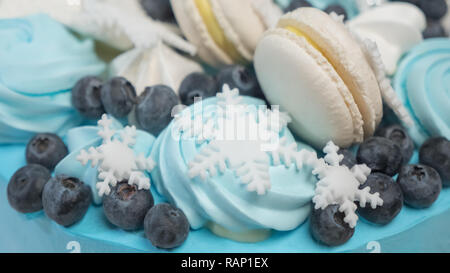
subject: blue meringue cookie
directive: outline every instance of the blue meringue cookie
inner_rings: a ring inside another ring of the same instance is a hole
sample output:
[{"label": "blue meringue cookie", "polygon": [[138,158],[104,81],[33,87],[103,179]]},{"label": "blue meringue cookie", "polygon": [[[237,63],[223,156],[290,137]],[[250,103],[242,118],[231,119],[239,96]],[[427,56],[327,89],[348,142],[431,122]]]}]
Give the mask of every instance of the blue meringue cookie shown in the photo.
[{"label": "blue meringue cookie", "polygon": [[[63,174],[69,176],[77,178],[91,186],[94,203],[98,205],[102,203],[102,197],[98,196],[98,191],[96,187],[98,180],[98,174],[97,167],[91,167],[90,163],[84,166],[76,159],[80,154],[81,150],[87,150],[91,147],[99,147],[102,143],[102,139],[98,134],[100,127],[96,126],[83,126],[70,129],[65,138],[69,153],[55,168],[55,175]],[[151,151],[155,139],[151,134],[137,129],[136,142],[133,148],[135,155],[143,154],[144,156],[148,157]],[[113,122],[110,128],[116,131],[114,137],[118,137],[124,128],[122,124],[118,120],[112,119]]]},{"label": "blue meringue cookie", "polygon": [[[205,226],[211,229],[221,229],[220,233],[223,237],[223,233],[249,234],[254,231],[275,230],[285,231],[294,229],[303,223],[310,213],[312,199],[317,180],[310,167],[305,166],[298,172],[293,163],[290,167],[274,166],[272,159],[269,165],[271,187],[264,195],[259,195],[255,192],[249,192],[234,172],[228,168],[223,173],[215,175],[209,175],[204,182],[199,177],[189,178],[188,171],[189,162],[209,143],[198,144],[195,139],[182,137],[177,139],[172,132],[176,122],[172,122],[158,137],[152,149],[151,156],[157,163],[157,167],[151,172],[152,181],[158,192],[164,196],[182,210],[186,215],[193,229],[198,229]],[[209,116],[211,107],[217,105],[218,99],[214,97],[204,100],[200,112],[196,107],[197,103],[183,111],[192,111],[192,118],[198,115]],[[262,100],[243,96],[243,105],[266,105]],[[296,140],[285,126],[278,136],[285,137],[290,144]],[[298,148],[312,150],[309,146],[298,142]],[[247,241],[245,237],[236,240]],[[228,236],[224,236],[234,239],[233,235]],[[243,149],[241,153],[247,153]]]},{"label": "blue meringue cookie", "polygon": [[412,49],[406,57],[401,62],[397,73],[394,80],[394,88],[402,101],[414,119],[414,126],[407,129],[415,143],[419,146],[430,137],[439,136],[450,138],[450,39],[446,38],[436,38],[426,40]]},{"label": "blue meringue cookie", "polygon": [[92,40],[80,41],[63,26],[46,15],[39,14],[17,19],[0,19],[0,143],[26,143],[30,137],[39,132],[50,132],[62,135],[69,129],[82,123],[83,119],[71,105],[71,89],[79,79],[87,75],[99,75],[105,70],[105,65],[96,56]]}]

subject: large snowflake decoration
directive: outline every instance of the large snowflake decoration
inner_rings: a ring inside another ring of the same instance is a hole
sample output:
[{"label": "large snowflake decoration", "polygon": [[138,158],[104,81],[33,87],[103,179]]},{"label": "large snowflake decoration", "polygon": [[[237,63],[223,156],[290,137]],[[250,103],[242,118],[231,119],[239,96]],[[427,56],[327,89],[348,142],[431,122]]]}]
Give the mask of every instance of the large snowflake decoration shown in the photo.
[{"label": "large snowflake decoration", "polygon": [[[198,144],[207,143],[188,165],[190,178],[199,177],[203,180],[207,179],[208,175],[213,177],[227,169],[233,170],[243,184],[247,184],[247,190],[256,192],[261,195],[271,188],[269,169],[271,162],[270,154],[264,150],[269,150],[273,146],[279,146],[277,142],[279,134],[290,120],[287,115],[278,111],[265,109],[249,110],[249,106],[241,104],[242,99],[238,89],[230,89],[228,85],[224,85],[222,92],[217,94],[217,110],[214,117],[198,115],[193,118],[188,111],[175,117],[175,129],[185,136],[194,138]],[[230,129],[236,132],[231,139],[226,137]],[[240,128],[241,130],[236,130],[240,121],[245,121]],[[241,131],[246,131],[240,136]],[[258,134],[252,136],[252,132]]]},{"label": "large snowflake decoration", "polygon": [[112,121],[105,113],[97,123],[101,129],[98,134],[103,140],[102,144],[98,147],[90,147],[88,151],[82,149],[77,159],[82,165],[86,165],[91,160],[91,167],[97,166],[98,170],[98,181],[96,185],[100,198],[105,194],[109,195],[112,188],[119,182],[127,180],[130,185],[136,185],[139,190],[146,189],[150,189],[150,179],[143,173],[146,171],[150,172],[154,168],[156,164],[151,158],[147,158],[142,154],[136,156],[132,148],[136,142],[136,128],[127,126],[120,133],[120,140],[114,137],[116,131],[111,128]]},{"label": "large snowflake decoration", "polygon": [[[329,142],[324,149],[325,158],[318,158],[316,152],[303,149],[299,150],[296,142],[289,141],[286,137],[279,138],[281,132],[290,121],[289,117],[285,114],[275,110],[258,110],[255,115],[243,108],[238,108],[237,114],[230,117],[223,113],[227,111],[218,111],[219,115],[215,117],[192,116],[188,111],[175,117],[175,127],[179,132],[195,139],[198,144],[206,143],[200,151],[188,165],[188,174],[190,178],[200,177],[201,180],[206,180],[208,176],[213,177],[229,169],[233,171],[243,184],[247,184],[247,190],[263,196],[271,187],[269,169],[272,164],[276,166],[283,165],[287,168],[294,166],[299,172],[305,165],[313,168],[312,173],[319,178],[313,200],[316,209],[325,208],[329,205],[336,204],[340,205],[340,211],[345,213],[345,221],[352,227],[356,226],[357,219],[355,201],[359,201],[361,207],[365,207],[368,202],[372,208],[383,205],[383,200],[379,197],[379,193],[371,194],[368,186],[360,191],[359,186],[365,182],[371,170],[365,165],[355,165],[352,169],[339,165],[344,156],[337,154],[339,148],[333,142]],[[236,119],[241,119],[247,117],[247,126],[256,128],[267,135],[264,139],[253,139],[249,138],[229,140],[224,138],[224,131],[228,124],[237,124]],[[231,105],[240,105],[242,98],[236,88],[232,90],[225,84],[222,93],[217,94],[219,110],[223,110]],[[263,149],[266,144],[272,149]]]}]

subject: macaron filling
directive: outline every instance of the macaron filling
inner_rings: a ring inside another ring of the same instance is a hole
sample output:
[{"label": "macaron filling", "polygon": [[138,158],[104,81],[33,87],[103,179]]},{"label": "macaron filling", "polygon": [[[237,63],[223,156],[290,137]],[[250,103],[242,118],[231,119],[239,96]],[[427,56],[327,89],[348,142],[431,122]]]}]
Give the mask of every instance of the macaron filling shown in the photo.
[{"label": "macaron filling", "polygon": [[307,36],[303,32],[296,28],[292,26],[285,26],[284,29],[285,29],[297,35],[297,36],[302,37],[312,46],[317,50],[325,57],[325,55],[314,41]]},{"label": "macaron filling", "polygon": [[225,52],[234,62],[239,63],[245,63],[245,59],[239,52],[233,43],[228,40],[215,15],[214,16],[213,8],[209,0],[194,0],[196,6],[198,11],[204,22],[208,32],[213,40],[217,46]]}]

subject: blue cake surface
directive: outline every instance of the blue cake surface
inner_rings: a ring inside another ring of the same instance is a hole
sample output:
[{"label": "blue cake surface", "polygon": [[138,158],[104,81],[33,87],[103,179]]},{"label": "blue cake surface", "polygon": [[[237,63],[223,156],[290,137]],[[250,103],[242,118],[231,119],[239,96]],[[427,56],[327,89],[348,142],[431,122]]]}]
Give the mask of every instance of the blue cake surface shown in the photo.
[{"label": "blue cake surface", "polygon": [[[2,219],[0,223],[0,233],[2,238],[0,244],[0,252],[68,252],[72,251],[71,245],[79,245],[81,252],[172,252],[188,253],[205,252],[211,253],[224,252],[270,253],[275,252],[369,252],[373,251],[390,252],[450,252],[450,188],[444,188],[436,202],[428,209],[419,210],[404,206],[399,215],[389,224],[385,226],[374,225],[361,218],[356,228],[354,236],[344,245],[337,247],[329,247],[316,243],[310,234],[308,221],[293,231],[285,232],[274,232],[270,238],[262,242],[256,243],[241,243],[218,237],[206,229],[191,231],[185,243],[180,247],[169,251],[156,248],[145,238],[143,230],[135,232],[128,232],[120,230],[109,223],[105,217],[101,206],[92,205],[83,219],[72,227],[68,228],[61,227],[46,217],[43,211],[37,213],[24,215],[17,212],[9,206],[6,196],[6,190],[9,179],[16,170],[25,165],[25,144],[12,144],[0,146],[0,212]],[[331,3],[338,2],[344,5],[350,17],[356,16],[355,5],[352,0],[313,0],[313,4],[320,9]],[[154,188],[151,189],[156,203],[165,202],[164,197],[160,196]],[[418,156],[416,152],[411,162],[416,164]],[[282,4],[286,5],[289,0],[277,0]]]},{"label": "blue cake surface", "polygon": [[[371,252],[371,246],[379,244],[381,252],[450,252],[450,233],[448,229],[450,225],[450,188],[444,188],[435,204],[430,208],[422,210],[413,209],[405,206],[393,222],[385,226],[374,225],[361,219],[358,224],[354,235],[347,244],[337,247],[329,247],[321,245],[314,241],[310,234],[308,221],[295,230],[287,232],[275,232],[268,240],[257,243],[242,243],[236,242],[216,236],[206,229],[191,231],[187,240],[181,247],[169,251],[155,248],[144,236],[144,231],[130,232],[123,231],[109,224],[103,213],[103,208],[92,205],[82,221],[69,228],[64,228],[49,220],[43,212],[26,215],[21,214],[13,210],[9,205],[6,198],[6,188],[9,179],[18,168],[26,164],[24,156],[25,145],[2,145],[0,149],[0,197],[0,213],[6,221],[0,221],[0,232],[3,238],[0,247],[0,252],[71,252],[66,247],[69,242],[75,241],[80,244],[82,252],[178,252],[182,253],[221,252],[258,252],[262,253],[275,252],[287,252],[291,253],[304,252]],[[155,203],[163,202],[164,198],[157,194],[156,190],[152,188],[152,192],[155,198]],[[413,157],[412,162],[417,162],[417,152]]]}]

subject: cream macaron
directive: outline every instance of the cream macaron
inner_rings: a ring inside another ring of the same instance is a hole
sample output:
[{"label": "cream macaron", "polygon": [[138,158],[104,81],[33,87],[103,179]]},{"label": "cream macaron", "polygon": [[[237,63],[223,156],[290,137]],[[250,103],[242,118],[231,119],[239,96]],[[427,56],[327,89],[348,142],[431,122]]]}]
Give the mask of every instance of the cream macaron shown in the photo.
[{"label": "cream macaron", "polygon": [[354,143],[360,142],[373,134],[383,115],[382,97],[377,77],[360,45],[346,28],[344,24],[337,21],[327,14],[317,8],[300,8],[281,17],[276,28],[267,31],[259,43],[256,50],[254,60],[256,72],[262,88],[267,98],[272,105],[280,105],[281,110],[289,112],[293,120],[291,127],[296,134],[309,143],[317,147],[321,147],[331,140],[341,147],[347,147]]},{"label": "cream macaron", "polygon": [[216,67],[238,63],[248,63],[252,61],[255,49],[265,30],[275,23],[282,14],[282,12],[278,6],[274,4],[272,0],[171,0],[172,7],[177,21],[182,31],[188,40],[197,47],[198,56],[205,62],[210,65]]}]

